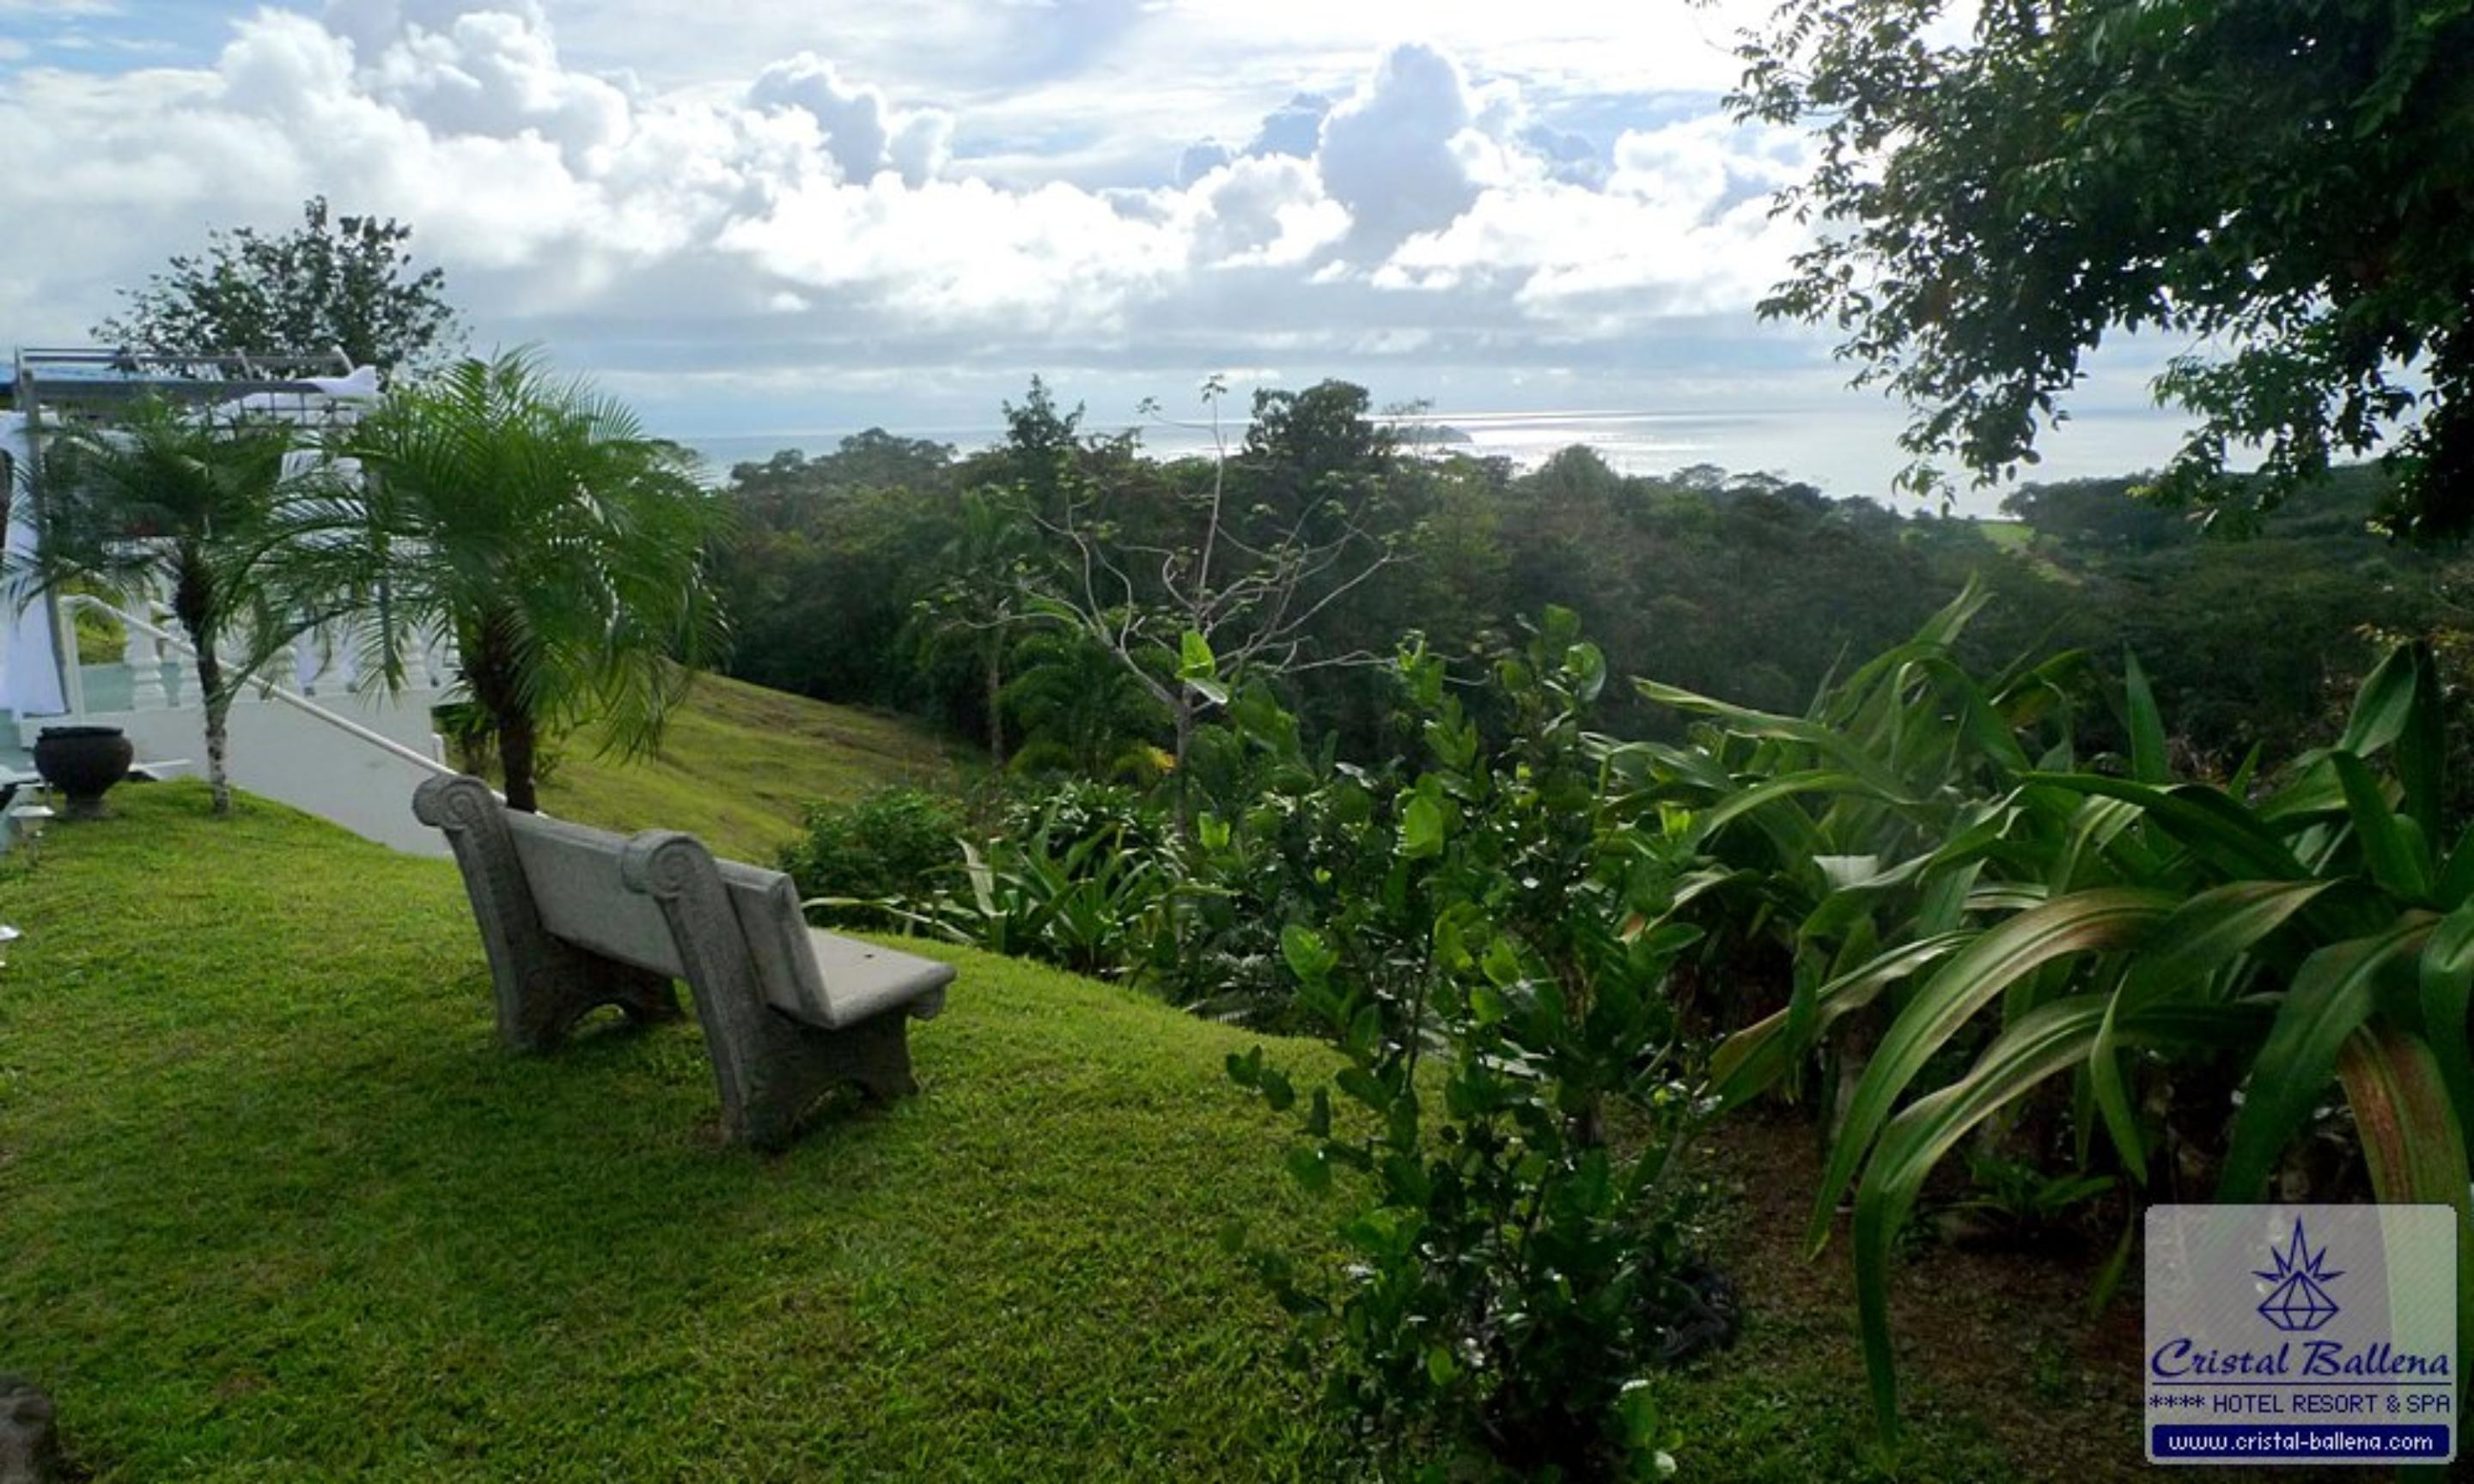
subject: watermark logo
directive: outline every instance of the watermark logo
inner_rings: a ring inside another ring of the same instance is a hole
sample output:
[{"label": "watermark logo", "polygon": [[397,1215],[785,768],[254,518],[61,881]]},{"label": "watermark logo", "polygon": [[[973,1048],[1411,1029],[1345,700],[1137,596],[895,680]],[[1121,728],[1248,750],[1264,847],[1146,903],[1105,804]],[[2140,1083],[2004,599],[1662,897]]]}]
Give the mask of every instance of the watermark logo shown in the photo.
[{"label": "watermark logo", "polygon": [[2460,1401],[2456,1318],[2458,1217],[2440,1206],[2158,1206],[2147,1213],[2147,1457],[2154,1463],[2438,1463],[2454,1460]]},{"label": "watermark logo", "polygon": [[2344,1276],[2342,1272],[2325,1270],[2326,1247],[2314,1251],[2308,1246],[2304,1223],[2296,1218],[2287,1249],[2273,1253],[2273,1269],[2253,1271],[2254,1276],[2273,1283],[2267,1298],[2257,1305],[2257,1311],[2277,1328],[2289,1332],[2317,1331],[2341,1311],[2324,1285]]}]

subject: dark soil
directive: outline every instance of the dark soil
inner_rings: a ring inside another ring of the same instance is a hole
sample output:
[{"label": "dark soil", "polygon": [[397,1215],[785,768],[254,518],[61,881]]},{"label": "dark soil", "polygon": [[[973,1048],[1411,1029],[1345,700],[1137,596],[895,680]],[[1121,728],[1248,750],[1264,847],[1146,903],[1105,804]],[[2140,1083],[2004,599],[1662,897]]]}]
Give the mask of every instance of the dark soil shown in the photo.
[{"label": "dark soil", "polygon": [[[2143,1451],[2143,1318],[2138,1254],[2108,1306],[2092,1315],[2089,1301],[2110,1251],[2107,1239],[2094,1238],[2031,1251],[1965,1249],[1923,1241],[1893,1269],[1891,1306],[1904,1416],[1983,1432],[2020,1478],[2085,1484],[2154,1474]],[[1711,1138],[1705,1164],[1729,1197],[1718,1225],[1717,1257],[1734,1276],[1745,1312],[1745,1335],[1735,1353],[1712,1364],[1843,1369],[1851,1397],[1867,1397],[1856,1315],[1850,1241],[1843,1212],[1829,1247],[1808,1260],[1803,1243],[1820,1176],[1821,1152],[1811,1125],[1791,1113],[1747,1111],[1727,1120]],[[2196,1471],[2210,1478],[2344,1479],[2361,1484],[2389,1476],[2381,1469],[2210,1468]]]}]

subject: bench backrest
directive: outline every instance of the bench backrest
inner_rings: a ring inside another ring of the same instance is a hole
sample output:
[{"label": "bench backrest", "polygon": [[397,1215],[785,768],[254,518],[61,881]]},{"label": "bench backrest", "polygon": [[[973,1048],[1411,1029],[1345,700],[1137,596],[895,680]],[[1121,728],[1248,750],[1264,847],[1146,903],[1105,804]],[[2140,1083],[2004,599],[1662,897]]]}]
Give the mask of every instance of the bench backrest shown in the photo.
[{"label": "bench backrest", "polygon": [[[554,936],[608,957],[671,977],[685,977],[670,927],[657,901],[624,883],[619,864],[629,841],[618,835],[556,819],[509,811],[504,815],[544,928]],[[717,858],[715,863],[766,1000],[788,1016],[829,1025],[837,1021],[809,946],[808,929],[793,882],[783,874]]]}]

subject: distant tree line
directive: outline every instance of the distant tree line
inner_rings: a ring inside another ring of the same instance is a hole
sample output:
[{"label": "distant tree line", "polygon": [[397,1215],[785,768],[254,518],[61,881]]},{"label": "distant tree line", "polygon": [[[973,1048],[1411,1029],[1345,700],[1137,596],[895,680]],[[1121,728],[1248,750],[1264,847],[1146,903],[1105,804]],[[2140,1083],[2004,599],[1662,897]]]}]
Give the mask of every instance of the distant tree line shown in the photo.
[{"label": "distant tree line", "polygon": [[[2387,480],[2372,468],[2343,468],[2294,494],[2247,540],[2206,535],[2186,515],[2133,496],[2136,477],[2027,486],[2008,499],[2006,526],[1827,494],[1811,486],[1702,466],[1661,476],[1619,474],[1589,448],[1571,446],[1525,472],[1503,458],[1407,450],[1358,388],[1340,381],[1265,395],[1225,456],[1151,457],[1134,435],[1096,436],[1035,381],[998,445],[972,453],[870,429],[813,458],[792,449],[733,469],[724,493],[740,518],[716,567],[739,631],[732,673],[765,685],[924,715],[988,745],[1021,769],[1149,780],[1174,763],[1182,631],[1202,626],[1195,589],[1242,602],[1254,583],[1266,601],[1303,566],[1278,621],[1312,615],[1276,646],[1282,698],[1345,757],[1396,753],[1386,669],[1360,663],[1419,634],[1465,682],[1521,639],[1521,615],[1567,607],[1604,648],[1610,667],[1768,710],[1797,711],[1846,664],[1900,641],[1974,577],[1994,598],[1965,639],[1970,662],[1991,670],[2067,648],[2091,649],[2112,669],[2134,648],[2195,760],[2226,771],[2255,743],[2273,760],[2360,680],[2381,636],[2435,634],[2459,624],[2450,559],[2369,533]],[[1672,712],[1625,697],[1606,708],[1611,729],[1648,736],[1679,726]],[[1275,653],[1256,648],[1253,680]]]}]

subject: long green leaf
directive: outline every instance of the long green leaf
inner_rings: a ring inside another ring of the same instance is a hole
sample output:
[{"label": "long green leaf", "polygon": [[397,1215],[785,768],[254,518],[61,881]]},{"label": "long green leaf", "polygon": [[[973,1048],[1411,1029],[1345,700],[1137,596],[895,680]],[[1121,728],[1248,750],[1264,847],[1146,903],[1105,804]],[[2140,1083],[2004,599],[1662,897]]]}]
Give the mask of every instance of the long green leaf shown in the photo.
[{"label": "long green leaf", "polygon": [[1890,1124],[1866,1170],[1856,1200],[1853,1227],[1859,1322],[1877,1419],[1884,1434],[1895,1435],[1897,1425],[1895,1368],[1887,1317],[1887,1283],[1891,1248],[1927,1173],[1967,1131],[2001,1107],[2082,1057],[2105,1013],[2105,996],[2087,994],[2050,1003],[2027,1015],[1997,1040],[1966,1077],[1916,1102]]},{"label": "long green leaf", "polygon": [[1809,1239],[1816,1252],[1826,1241],[1832,1212],[1872,1142],[1914,1075],[1982,1007],[2010,985],[2051,962],[2076,954],[2116,950],[2134,945],[2173,909],[2170,894],[2137,888],[2118,887],[2092,890],[2050,901],[1990,928],[1952,959],[1922,986],[1877,1049],[1852,1099],[1833,1144],[1815,1205]]},{"label": "long green leaf", "polygon": [[2132,754],[2132,778],[2141,782],[2153,785],[2164,784],[2171,777],[2164,726],[2151,689],[2134,653],[2124,650],[2124,689]]},{"label": "long green leaf", "polygon": [[1744,707],[1645,679],[1635,679],[1635,689],[1648,701],[1714,718],[1730,730],[1747,736],[1800,743],[1860,778],[1885,796],[1896,797],[1904,791],[1897,778],[1837,730],[1816,722]]},{"label": "long green leaf", "polygon": [[[1953,931],[1894,946],[1855,969],[1814,988],[1811,994],[1812,1035],[1816,1037],[1837,1018],[1871,1002],[1881,991],[1953,953],[1978,935],[1973,931]],[[1711,1093],[1724,1109],[1738,1106],[1781,1080],[1800,1048],[1786,1036],[1791,1013],[1783,1009],[1727,1037],[1711,1054]]]},{"label": "long green leaf", "polygon": [[2411,727],[2416,703],[2417,678],[2412,646],[2400,645],[2386,655],[2359,689],[2339,747],[2363,755],[2372,754],[2397,741]]},{"label": "long green leaf", "polygon": [[2244,882],[2207,891],[2177,907],[2153,935],[2151,950],[2141,954],[2107,1005],[2090,1056],[2091,1091],[2132,1179],[2146,1182],[2143,1145],[2121,1069],[2117,1041],[2121,1024],[2135,1020],[2148,1008],[2203,980],[2271,936],[2291,916],[2331,885],[2325,882]]},{"label": "long green leaf", "polygon": [[2238,877],[2292,879],[2309,874],[2281,838],[2240,803],[2204,785],[2187,784],[2160,789],[2123,779],[2090,774],[2035,774],[2030,781],[2088,794],[2119,799],[2137,805],[2161,828],[2192,852]]},{"label": "long green leaf", "polygon": [[2343,789],[2351,823],[2372,880],[2395,896],[2417,901],[2427,898],[2431,883],[2426,850],[2410,820],[2403,819],[2393,812],[2375,777],[2360,756],[2342,750],[2330,754],[2329,761]]},{"label": "long green leaf", "polygon": [[2462,833],[2446,857],[2434,890],[2435,903],[2443,910],[2453,911],[2474,901],[2474,826]]},{"label": "long green leaf", "polygon": [[2430,644],[2419,642],[2413,645],[2414,682],[2407,723],[2392,753],[2392,767],[2402,789],[2401,812],[2420,828],[2426,839],[2438,841],[2444,809],[2444,766],[2447,745],[2443,689]]},{"label": "long green leaf", "polygon": [[2375,1021],[2356,1032],[2345,1043],[2337,1065],[2362,1141],[2375,1194],[2386,1203],[2448,1205],[2457,1216],[2457,1327],[2462,1398],[2462,1358],[2474,1342],[2474,1203],[2462,1120],[2453,1108],[2429,1046],[2394,1027]]},{"label": "long green leaf", "polygon": [[[1877,1419],[1886,1436],[1896,1433],[1896,1380],[1887,1312],[1888,1265],[1895,1238],[1932,1167],[1973,1128],[2050,1076],[2077,1063],[2088,1052],[2110,1008],[2109,996],[2091,993],[2050,1002],[2028,1013],[1997,1039],[1964,1078],[1913,1103],[1885,1129],[1857,1196],[1853,1225],[1859,1320]],[[2255,1033],[2255,1015],[2248,1006],[2160,1007],[2118,1022],[2117,1035],[2134,1042],[2167,1041],[2237,1043]]]},{"label": "long green leaf", "polygon": [[[2125,801],[2106,798],[2081,798],[2071,823],[2068,847],[2052,855],[2046,884],[2056,893],[2067,892],[2086,883],[2082,879],[2089,862],[2111,851],[2125,830],[2143,817],[2141,809]],[[2122,874],[2132,879],[2147,878],[2157,873],[2152,854],[2142,851]]]},{"label": "long green leaf", "polygon": [[2027,771],[2029,763],[2010,725],[1982,688],[1966,670],[1947,658],[1936,656],[1918,661],[1917,669],[1934,679],[1945,705],[1956,707],[1961,734],[2008,777]]},{"label": "long green leaf", "polygon": [[1880,797],[1871,785],[1854,774],[1837,770],[1809,770],[1783,774],[1729,795],[1694,817],[1697,836],[1706,839],[1735,819],[1776,801],[1810,793],[1861,794],[1871,797]]},{"label": "long green leaf", "polygon": [[2474,907],[2462,907],[2443,919],[2435,928],[2418,964],[2418,1001],[2423,1032],[2461,1126],[2474,1119],[2474,1047],[2469,1047],[2469,1016],[2474,1016]]},{"label": "long green leaf", "polygon": [[2346,1041],[2338,1059],[2338,1072],[2355,1117],[2375,1192],[2386,1202],[2447,1204],[2465,1213],[2469,1197],[2467,1161],[2461,1122],[2451,1107],[2429,1046],[2394,1026],[2375,1021],[2359,1028]]},{"label": "long green leaf", "polygon": [[2341,942],[2319,949],[2300,966],[2266,1041],[2252,1064],[2243,1106],[2236,1118],[2219,1189],[2219,1200],[2241,1205],[2262,1199],[2277,1160],[2301,1128],[2332,1079],[2340,1048],[2371,1013],[2378,978],[2423,945],[2434,928],[2430,918],[2416,915],[2374,935]]}]

